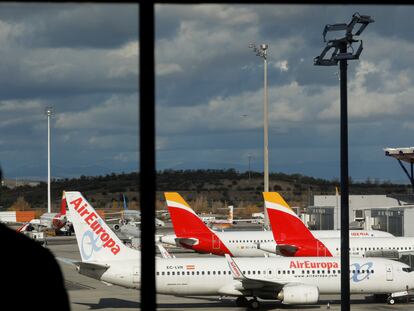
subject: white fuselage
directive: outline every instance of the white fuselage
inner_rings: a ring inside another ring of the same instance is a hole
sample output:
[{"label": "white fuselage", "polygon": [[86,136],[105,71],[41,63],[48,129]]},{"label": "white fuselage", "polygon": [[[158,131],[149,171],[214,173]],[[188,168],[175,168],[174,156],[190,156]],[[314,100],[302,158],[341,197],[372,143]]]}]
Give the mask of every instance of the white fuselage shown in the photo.
[{"label": "white fuselage", "polygon": [[[185,258],[163,259],[157,258],[156,267],[156,279],[157,293],[175,295],[219,295],[236,296],[249,295],[269,297],[269,289],[244,290],[241,282],[233,279],[228,263],[225,258],[219,257],[211,258]],[[235,262],[246,277],[251,279],[275,282],[273,293],[276,300],[277,292],[286,284],[297,283],[317,286],[320,294],[340,294],[340,258],[319,258],[315,257],[287,258],[281,257],[279,258],[236,258]],[[388,294],[414,288],[414,273],[406,265],[399,262],[378,258],[350,258],[350,288],[352,294],[365,293]],[[140,288],[140,273],[138,260],[106,263],[111,267],[100,277],[102,281],[131,288]]]},{"label": "white fuselage", "polygon": [[[276,244],[271,231],[214,231],[214,232],[220,240],[213,242],[216,243],[212,247],[220,248],[220,243],[223,243],[234,257],[259,257],[270,254],[268,252],[258,248],[259,242],[262,246],[264,243],[274,245]],[[365,239],[366,235],[365,234],[377,236],[392,236],[388,239],[394,239],[393,235],[380,231],[358,231],[358,236],[351,240],[368,240],[364,242],[369,246],[371,239]],[[317,230],[315,231],[311,231],[314,236],[319,239],[340,237],[340,231],[336,230]],[[176,245],[175,235],[168,235],[160,237],[160,241],[167,244]],[[350,230],[350,237],[355,236],[354,232]],[[206,252],[214,252],[214,249]],[[198,238],[195,235],[194,238]]]},{"label": "white fuselage", "polygon": [[[364,257],[368,254],[373,252],[390,251],[395,251],[399,253],[414,253],[414,237],[395,237],[393,238],[377,238],[367,239],[351,238],[349,252],[350,250],[350,256]],[[319,239],[329,250],[333,256],[340,256],[341,244],[341,240],[337,238],[329,238],[325,239]]]}]

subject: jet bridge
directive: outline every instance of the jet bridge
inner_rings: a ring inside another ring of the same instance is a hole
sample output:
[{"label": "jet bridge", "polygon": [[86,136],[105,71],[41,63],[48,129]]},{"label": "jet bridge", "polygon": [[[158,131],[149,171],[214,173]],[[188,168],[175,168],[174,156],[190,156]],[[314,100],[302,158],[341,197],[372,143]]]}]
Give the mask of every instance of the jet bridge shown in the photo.
[{"label": "jet bridge", "polygon": [[[409,179],[411,183],[413,192],[414,194],[414,176],[413,172],[414,156],[414,147],[406,147],[404,148],[386,148],[384,149],[386,157],[387,156],[394,157],[398,162],[405,173],[406,175]],[[408,170],[406,166],[401,162],[405,162],[409,164],[409,168]]]}]

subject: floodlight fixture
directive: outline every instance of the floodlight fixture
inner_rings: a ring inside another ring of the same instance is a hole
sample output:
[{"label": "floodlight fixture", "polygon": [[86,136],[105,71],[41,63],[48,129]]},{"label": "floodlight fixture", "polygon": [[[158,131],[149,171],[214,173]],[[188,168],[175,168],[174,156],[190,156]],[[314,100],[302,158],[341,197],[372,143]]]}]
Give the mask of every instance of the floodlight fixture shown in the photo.
[{"label": "floodlight fixture", "polygon": [[[361,15],[358,13],[353,14],[351,22],[349,24],[339,23],[341,24],[326,25],[323,32],[323,40],[328,43],[319,56],[314,58],[314,65],[325,66],[336,66],[340,60],[351,60],[358,59],[363,49],[363,41],[354,39],[354,36],[359,36],[368,25],[374,21],[369,15]],[[327,41],[326,36],[328,32],[333,32],[336,31],[345,31],[344,37]],[[361,42],[355,52],[352,43]],[[325,58],[325,57],[329,50],[334,50],[329,58]],[[355,26],[360,25],[355,32],[353,32]],[[351,48],[351,52],[347,50]]]},{"label": "floodlight fixture", "polygon": [[253,43],[249,44],[249,46],[250,49],[251,47],[256,54],[256,56],[262,57],[263,59],[267,59],[267,53],[268,45],[266,44],[262,44],[258,47]]},{"label": "floodlight fixture", "polygon": [[53,107],[46,107],[45,112],[45,113],[48,117],[52,116],[54,112]]}]

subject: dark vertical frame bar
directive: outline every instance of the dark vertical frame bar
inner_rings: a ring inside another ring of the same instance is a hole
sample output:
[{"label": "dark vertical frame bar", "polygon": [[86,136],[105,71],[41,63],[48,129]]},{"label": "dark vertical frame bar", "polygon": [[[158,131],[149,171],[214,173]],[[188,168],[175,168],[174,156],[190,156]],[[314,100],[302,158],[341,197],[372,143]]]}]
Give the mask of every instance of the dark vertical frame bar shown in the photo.
[{"label": "dark vertical frame bar", "polygon": [[[347,103],[347,60],[340,60],[340,129],[340,137],[341,187],[341,311],[350,311],[350,293],[349,270],[349,210],[348,161],[348,126]],[[340,49],[340,53],[347,53],[347,47],[346,43],[343,43]]]},{"label": "dark vertical frame bar", "polygon": [[139,114],[140,130],[140,196],[141,220],[141,310],[156,310],[156,305],[155,254],[155,192],[156,182],[155,159],[155,52],[154,48],[155,36],[155,27],[154,4],[152,1],[139,1],[139,18],[140,48],[139,64],[140,66],[140,110]]}]

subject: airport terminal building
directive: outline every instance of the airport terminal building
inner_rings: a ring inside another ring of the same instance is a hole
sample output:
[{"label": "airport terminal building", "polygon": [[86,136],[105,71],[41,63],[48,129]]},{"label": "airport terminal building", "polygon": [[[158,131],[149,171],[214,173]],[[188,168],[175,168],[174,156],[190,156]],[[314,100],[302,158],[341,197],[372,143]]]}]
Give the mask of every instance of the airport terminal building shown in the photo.
[{"label": "airport terminal building", "polygon": [[[396,236],[414,236],[414,207],[412,196],[405,196],[403,202],[400,198],[383,195],[349,195],[349,209],[350,229],[381,230],[394,234]],[[302,220],[307,224],[309,228],[316,230],[329,230],[340,229],[340,195],[315,195],[313,198],[313,205],[306,208],[301,215]]]}]

